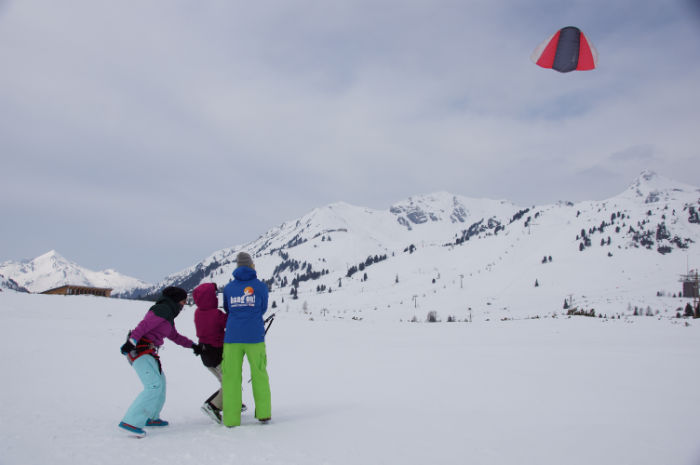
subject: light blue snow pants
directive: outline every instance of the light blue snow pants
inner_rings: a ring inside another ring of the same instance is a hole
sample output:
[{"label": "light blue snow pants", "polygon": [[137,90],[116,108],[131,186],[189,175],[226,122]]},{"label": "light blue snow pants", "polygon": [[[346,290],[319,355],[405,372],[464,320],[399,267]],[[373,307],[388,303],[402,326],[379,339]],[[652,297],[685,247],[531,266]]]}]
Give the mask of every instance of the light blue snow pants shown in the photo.
[{"label": "light blue snow pants", "polygon": [[122,421],[130,425],[141,428],[144,427],[148,419],[158,419],[165,402],[166,396],[166,381],[164,373],[160,372],[157,360],[152,355],[143,355],[135,360],[132,365],[143,385],[144,389],[133,402],[127,411]]}]

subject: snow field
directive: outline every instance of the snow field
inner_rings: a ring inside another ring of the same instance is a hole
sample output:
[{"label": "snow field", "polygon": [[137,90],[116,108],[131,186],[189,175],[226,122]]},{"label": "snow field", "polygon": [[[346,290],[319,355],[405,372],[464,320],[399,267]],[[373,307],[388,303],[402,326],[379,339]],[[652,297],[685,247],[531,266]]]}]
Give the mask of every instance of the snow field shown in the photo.
[{"label": "snow field", "polygon": [[[146,460],[156,465],[177,463],[320,464],[464,464],[699,464],[700,448],[695,438],[700,409],[692,393],[700,381],[700,373],[694,368],[700,347],[699,324],[647,318],[602,321],[586,317],[530,320],[421,324],[390,321],[313,319],[292,312],[279,314],[268,337],[268,354],[273,400],[273,422],[263,426],[253,419],[253,402],[249,384],[244,387],[244,400],[249,406],[240,428],[227,429],[213,423],[198,410],[202,402],[216,387],[216,382],[191,352],[167,341],[161,354],[168,380],[168,399],[162,416],[172,424],[140,440],[126,438],[115,426],[141,387],[136,375],[117,351],[127,333],[148,309],[148,303],[99,298],[29,295],[4,292],[0,294],[0,319],[4,343],[0,364],[4,382],[0,384],[0,461],[3,465],[36,464],[120,464]],[[193,337],[192,308],[185,309],[177,321],[178,331]]]}]

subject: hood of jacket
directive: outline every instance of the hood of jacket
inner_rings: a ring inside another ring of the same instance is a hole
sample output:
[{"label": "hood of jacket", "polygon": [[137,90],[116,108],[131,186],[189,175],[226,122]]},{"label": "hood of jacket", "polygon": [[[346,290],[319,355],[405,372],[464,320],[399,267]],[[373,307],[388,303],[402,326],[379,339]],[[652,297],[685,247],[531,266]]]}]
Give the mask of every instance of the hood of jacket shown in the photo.
[{"label": "hood of jacket", "polygon": [[218,300],[216,292],[216,285],[213,283],[203,283],[196,287],[192,293],[194,302],[199,310],[209,310],[218,308]]},{"label": "hood of jacket", "polygon": [[178,303],[168,297],[162,297],[150,309],[155,315],[160,317],[170,322],[170,323],[174,323],[174,319],[178,316],[182,309]]},{"label": "hood of jacket", "polygon": [[236,268],[233,272],[233,276],[236,280],[247,281],[252,280],[257,278],[256,271],[252,268],[243,266]]}]

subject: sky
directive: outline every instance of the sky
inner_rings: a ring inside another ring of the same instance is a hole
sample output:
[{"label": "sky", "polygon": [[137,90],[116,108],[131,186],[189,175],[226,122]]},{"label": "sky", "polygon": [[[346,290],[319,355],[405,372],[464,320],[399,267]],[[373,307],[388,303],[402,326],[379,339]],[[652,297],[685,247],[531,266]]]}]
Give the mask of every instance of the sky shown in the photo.
[{"label": "sky", "polygon": [[[645,1],[631,0],[518,1],[394,0],[147,1],[66,0],[61,2],[0,0],[0,261],[30,259],[52,250],[91,270],[112,269],[153,283],[196,263],[218,250],[250,242],[271,228],[336,200],[382,210],[411,196],[440,191],[477,198],[506,199],[523,206],[556,202],[606,199],[623,191],[645,168],[690,185],[700,185],[700,2],[696,0]],[[535,47],[560,28],[579,26],[600,53],[597,70],[562,74],[535,66],[529,58]]]}]

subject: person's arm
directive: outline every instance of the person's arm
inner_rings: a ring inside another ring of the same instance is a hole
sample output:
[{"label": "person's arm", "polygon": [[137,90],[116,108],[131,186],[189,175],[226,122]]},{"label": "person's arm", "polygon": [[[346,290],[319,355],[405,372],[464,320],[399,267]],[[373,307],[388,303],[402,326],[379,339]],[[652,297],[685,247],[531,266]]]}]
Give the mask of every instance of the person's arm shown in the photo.
[{"label": "person's arm", "polygon": [[228,316],[227,314],[219,310],[217,310],[218,314],[217,315],[217,321],[218,325],[217,326],[222,329],[226,327]]},{"label": "person's arm", "polygon": [[268,308],[268,296],[269,296],[268,292],[267,285],[263,283],[264,289],[263,295],[261,301],[262,315],[264,315]]},{"label": "person's arm", "polygon": [[185,336],[180,334],[176,329],[174,325],[172,325],[171,330],[167,337],[167,338],[171,340],[177,344],[183,347],[189,348],[193,348],[195,344],[192,340]]}]

